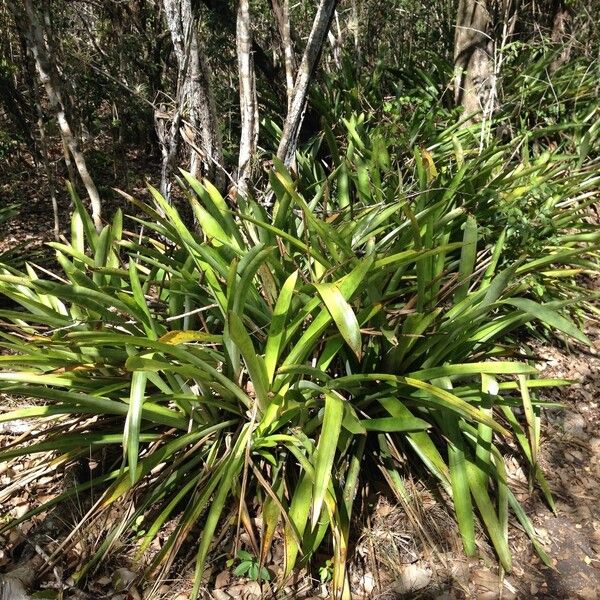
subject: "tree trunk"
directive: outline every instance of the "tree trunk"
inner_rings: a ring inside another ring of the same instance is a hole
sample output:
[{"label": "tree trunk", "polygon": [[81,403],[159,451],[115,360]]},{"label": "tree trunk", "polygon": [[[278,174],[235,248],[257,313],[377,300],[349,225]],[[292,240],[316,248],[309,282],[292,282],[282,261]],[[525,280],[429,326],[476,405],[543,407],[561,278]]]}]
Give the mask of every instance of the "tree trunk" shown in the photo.
[{"label": "tree trunk", "polygon": [[278,30],[281,42],[281,48],[285,68],[286,90],[288,104],[287,109],[289,110],[292,98],[294,83],[296,64],[291,33],[291,29],[289,7],[289,0],[284,0],[282,5],[279,0],[271,0],[271,4]]},{"label": "tree trunk", "polygon": [[[261,45],[257,43],[256,39],[252,39],[252,53],[254,63],[257,69],[264,77],[264,82],[274,91],[277,96],[282,98],[283,85],[284,83],[281,72],[270,58]],[[236,19],[235,15],[231,10],[228,4],[222,0],[199,0],[204,5],[211,11],[219,26],[231,33],[231,38],[235,36]]]},{"label": "tree trunk", "polygon": [[[189,171],[195,176],[205,176],[214,180],[219,185],[222,180],[222,149],[216,114],[215,104],[211,89],[209,70],[201,56],[196,22],[193,14],[191,0],[163,0],[166,18],[179,68],[180,82],[182,93],[176,108],[176,115],[180,114],[182,126],[179,130],[190,149]],[[169,164],[166,171],[170,171]]]},{"label": "tree trunk", "polygon": [[37,116],[38,133],[39,135],[41,161],[46,175],[51,203],[53,211],[54,225],[54,236],[56,241],[59,241],[60,231],[60,225],[57,200],[56,195],[56,189],[55,178],[50,159],[46,134],[46,128],[44,120],[44,114],[40,99],[41,95],[39,91],[37,82],[33,80],[34,90],[34,99]]},{"label": "tree trunk", "polygon": [[320,0],[306,47],[297,73],[287,116],[284,124],[282,137],[278,149],[277,156],[287,167],[293,162],[297,146],[298,138],[302,122],[307,93],[314,74],[315,69],[320,57],[325,39],[329,30],[335,9],[337,4],[337,0]]},{"label": "tree trunk", "polygon": [[561,66],[570,60],[571,46],[568,39],[570,33],[571,21],[571,14],[568,7],[565,4],[564,0],[554,0],[552,13],[552,28],[551,39],[554,44],[562,46],[550,66],[550,72],[553,73]]},{"label": "tree trunk", "polygon": [[356,65],[356,72],[359,73],[362,60],[361,54],[359,25],[360,21],[359,14],[358,0],[352,0],[351,5],[351,15],[347,25],[353,37]]},{"label": "tree trunk", "polygon": [[493,63],[492,59],[494,45],[490,33],[490,20],[486,0],[459,0],[454,49],[455,81],[455,98],[456,104],[462,106],[466,115],[473,117],[480,116],[485,109],[490,106],[490,94],[493,87]]},{"label": "tree trunk", "polygon": [[237,48],[238,60],[241,125],[237,186],[237,192],[245,196],[247,194],[248,184],[253,172],[253,164],[257,149],[259,128],[258,111],[254,66],[251,52],[252,44],[251,25],[249,7],[249,0],[240,0],[239,4],[237,22]]},{"label": "tree trunk", "polygon": [[[24,0],[28,21],[27,41],[34,59],[40,80],[46,92],[50,107],[57,120],[63,142],[72,157],[80,177],[87,192],[91,203],[93,221],[98,230],[102,228],[101,215],[101,200],[94,182],[88,170],[84,155],[79,149],[66,114],[61,91],[60,80],[52,63],[50,53],[44,39],[44,30],[35,11],[31,0]],[[19,19],[22,13],[12,1],[9,6],[15,18]]]}]

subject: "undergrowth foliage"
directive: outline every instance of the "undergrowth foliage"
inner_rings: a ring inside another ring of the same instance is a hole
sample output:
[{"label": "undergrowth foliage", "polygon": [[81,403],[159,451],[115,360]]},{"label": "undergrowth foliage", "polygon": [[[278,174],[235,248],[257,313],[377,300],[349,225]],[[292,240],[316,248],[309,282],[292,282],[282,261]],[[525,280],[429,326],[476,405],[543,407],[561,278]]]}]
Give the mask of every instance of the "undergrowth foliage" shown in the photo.
[{"label": "undergrowth foliage", "polygon": [[[151,204],[126,195],[136,212],[125,228],[120,210],[99,234],[75,193],[70,242],[52,244],[62,271],[55,275],[28,263],[23,273],[5,264],[0,277],[0,290],[14,305],[0,311],[3,321],[0,390],[37,401],[32,406],[0,415],[0,421],[29,418],[47,420],[53,426],[1,450],[0,461],[27,454],[52,452],[55,465],[113,448],[106,470],[4,526],[12,527],[91,488],[104,490],[88,515],[98,520],[117,503],[128,508],[74,579],[80,582],[109,553],[118,538],[136,535],[137,557],[147,556],[148,573],[166,572],[186,541],[195,540],[197,554],[193,597],[197,597],[217,527],[226,517],[249,531],[260,574],[274,538],[285,542],[285,564],[278,575],[280,584],[324,547],[332,549],[334,593],[349,595],[345,566],[352,535],[353,502],[369,479],[383,479],[400,502],[414,502],[404,483],[416,463],[431,475],[454,510],[466,554],[476,553],[476,519],[480,520],[504,569],[512,568],[507,532],[512,513],[544,560],[548,560],[507,480],[504,456],[517,451],[530,467],[531,478],[553,509],[553,499],[538,463],[541,403],[534,393],[540,388],[569,382],[542,379],[517,350],[518,335],[533,324],[587,345],[588,341],[571,319],[570,308],[576,300],[585,311],[585,299],[569,278],[594,269],[599,236],[584,220],[598,180],[596,157],[535,147],[539,139],[529,133],[505,145],[499,139],[481,146],[479,129],[447,126],[424,147],[414,133],[411,154],[397,155],[388,123],[378,127],[354,108],[337,124],[324,122],[323,131],[298,158],[297,175],[275,162],[268,189],[276,197],[272,213],[250,198],[231,208],[213,185],[182,172],[182,183],[197,224],[191,228],[154,188]],[[150,545],[167,523],[174,523],[159,551]],[[255,532],[251,515],[262,512],[262,530]],[[587,129],[596,140],[597,123]]]}]

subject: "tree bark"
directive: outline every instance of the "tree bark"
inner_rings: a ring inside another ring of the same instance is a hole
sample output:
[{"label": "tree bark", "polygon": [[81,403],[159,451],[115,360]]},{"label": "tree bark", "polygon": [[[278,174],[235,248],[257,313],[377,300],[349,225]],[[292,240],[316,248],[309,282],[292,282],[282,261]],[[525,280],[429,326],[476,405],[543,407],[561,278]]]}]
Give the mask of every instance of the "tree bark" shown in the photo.
[{"label": "tree bark", "polygon": [[291,165],[294,159],[308,91],[311,82],[322,51],[323,45],[330,27],[333,16],[338,0],[320,0],[306,47],[297,73],[286,119],[284,124],[282,137],[278,149],[277,156],[287,166]]},{"label": "tree bark", "polygon": [[183,92],[176,108],[176,114],[180,112],[183,126],[184,140],[189,140],[190,155],[189,170],[196,177],[202,175],[214,180],[219,185],[222,180],[220,170],[222,163],[222,149],[214,101],[211,88],[210,73],[206,64],[201,55],[196,22],[192,9],[191,0],[163,0],[166,18],[179,68],[180,82]]},{"label": "tree bark", "polygon": [[48,185],[48,190],[53,211],[54,227],[54,236],[56,241],[59,241],[60,231],[60,225],[54,173],[51,165],[46,134],[46,126],[44,120],[44,114],[40,99],[40,95],[37,82],[33,80],[34,90],[34,99],[37,116],[37,120],[40,148],[41,162],[45,171]]},{"label": "tree bark", "polygon": [[[252,43],[252,50],[253,58],[256,68],[264,75],[264,80],[275,93],[279,97],[283,97],[283,82],[281,72],[270,58],[262,47],[253,38]],[[200,0],[212,13],[219,26],[226,30],[231,31],[232,37],[235,33],[235,15],[230,9],[227,3],[222,0]]]},{"label": "tree bark", "polygon": [[248,181],[251,179],[258,141],[259,126],[258,111],[254,65],[251,51],[252,43],[251,25],[249,7],[249,0],[240,0],[238,10],[236,39],[238,59],[241,127],[237,184],[237,191],[244,196],[248,193]]},{"label": "tree bark", "polygon": [[551,39],[554,44],[561,45],[561,48],[552,62],[550,66],[550,72],[553,73],[561,66],[570,60],[571,46],[568,39],[570,32],[572,18],[569,9],[563,0],[554,0],[552,13],[552,28]]},{"label": "tree bark", "polygon": [[292,98],[296,68],[296,64],[291,33],[291,29],[289,7],[289,0],[284,0],[282,5],[279,0],[271,0],[271,4],[278,30],[281,42],[281,48],[285,68],[286,92],[288,104],[287,108],[289,111]]},{"label": "tree bark", "polygon": [[360,24],[359,13],[358,0],[352,0],[351,5],[351,16],[347,25],[353,37],[356,61],[356,72],[359,73],[362,62],[360,42],[360,37],[359,22]]},{"label": "tree bark", "polygon": [[[23,0],[28,20],[27,41],[34,59],[40,80],[45,90],[52,111],[58,123],[63,142],[72,157],[80,177],[91,201],[92,217],[96,228],[100,230],[102,226],[101,217],[101,198],[87,167],[84,155],[80,150],[66,114],[61,91],[60,80],[52,63],[51,56],[45,41],[44,30],[35,11],[31,0]],[[21,18],[21,13],[14,0],[9,5],[15,19]]]},{"label": "tree bark", "polygon": [[455,76],[455,103],[463,107],[465,113],[473,118],[478,118],[486,107],[490,107],[490,94],[493,87],[492,79],[494,75],[492,56],[494,44],[491,35],[490,20],[486,0],[459,0],[455,37],[454,54]]}]

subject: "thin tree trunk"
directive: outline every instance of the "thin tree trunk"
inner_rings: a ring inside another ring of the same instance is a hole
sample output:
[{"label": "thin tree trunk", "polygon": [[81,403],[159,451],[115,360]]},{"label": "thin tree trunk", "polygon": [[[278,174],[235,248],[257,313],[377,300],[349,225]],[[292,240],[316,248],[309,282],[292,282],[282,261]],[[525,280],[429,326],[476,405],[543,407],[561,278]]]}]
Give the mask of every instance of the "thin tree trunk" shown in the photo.
[{"label": "thin tree trunk", "polygon": [[288,113],[284,124],[282,137],[278,149],[277,155],[288,167],[294,159],[308,91],[315,69],[320,57],[325,39],[329,30],[335,9],[337,4],[337,0],[320,0],[308,41],[300,64],[298,69]]},{"label": "thin tree trunk", "polygon": [[[183,87],[183,95],[178,101],[176,114],[181,114],[183,139],[191,141],[188,145],[190,152],[189,169],[193,176],[205,176],[214,180],[218,186],[222,181],[222,175],[220,171],[222,163],[222,149],[214,100],[211,89],[210,72],[201,55],[196,22],[193,14],[191,0],[163,0],[166,18],[179,68],[180,75],[183,74],[183,79],[180,83]],[[186,69],[182,67],[187,63]]]},{"label": "thin tree trunk", "polygon": [[[160,191],[164,198],[170,200],[170,176],[179,146],[179,135],[185,102],[187,76],[191,47],[188,40],[194,23],[188,23],[185,41],[172,37],[178,64],[178,71],[175,106],[175,111],[170,120],[170,125],[167,132],[168,116],[161,106],[161,116],[157,116],[157,132],[161,145],[163,157],[161,172],[161,180]],[[180,13],[175,12],[171,13],[167,12],[167,20],[171,19],[174,21],[180,17]],[[177,10],[176,6],[172,5],[173,12]],[[179,20],[173,27],[179,26]],[[188,52],[184,53],[186,47]]]},{"label": "thin tree trunk", "polygon": [[241,126],[237,186],[238,193],[246,196],[253,169],[253,164],[257,149],[259,128],[258,111],[254,65],[251,52],[252,42],[251,25],[249,7],[249,0],[240,0],[239,4],[237,22],[237,51],[238,57],[239,79]]},{"label": "thin tree trunk", "polygon": [[54,225],[54,236],[56,241],[59,241],[60,229],[60,225],[56,195],[56,189],[54,173],[51,166],[45,127],[43,109],[40,100],[40,95],[37,82],[33,81],[34,89],[35,105],[37,116],[37,121],[40,145],[41,160],[46,176],[48,184],[48,190],[53,211]]},{"label": "thin tree trunk", "polygon": [[[15,21],[21,44],[23,55],[30,59],[25,62],[25,72],[31,100],[34,105],[39,118],[41,107],[41,94],[38,79],[36,63],[31,46],[33,45],[28,41],[29,37],[29,29],[26,24],[21,12],[11,7]],[[63,153],[63,158],[67,171],[68,179],[75,191],[77,188],[77,177],[69,151],[64,139],[61,134],[61,145]]]},{"label": "thin tree trunk", "polygon": [[552,28],[551,39],[554,44],[563,46],[550,65],[550,72],[553,73],[561,66],[570,60],[571,46],[568,39],[570,33],[571,21],[571,13],[563,0],[554,0],[553,4],[552,19]]},{"label": "thin tree trunk", "polygon": [[358,0],[352,0],[351,5],[351,16],[348,24],[348,28],[351,32],[353,36],[356,60],[356,72],[359,73],[362,62],[360,43],[359,16]]},{"label": "thin tree trunk", "polygon": [[73,190],[77,190],[77,179],[75,167],[74,168],[69,148],[64,137],[61,134],[61,142],[63,154],[63,158],[67,171],[67,176],[69,181],[72,186]]},{"label": "thin tree trunk", "polygon": [[[49,194],[53,212],[54,227],[53,228],[55,241],[59,241],[60,231],[60,224],[57,199],[56,194],[56,172],[52,165],[46,133],[46,125],[44,115],[44,111],[41,101],[42,95],[36,75],[35,62],[32,55],[31,50],[27,48],[27,44],[24,42],[23,47],[25,50],[25,72],[27,77],[30,96],[35,107],[39,140],[40,156],[40,161],[43,166],[47,181]],[[67,150],[67,167],[70,175],[73,168],[70,162],[70,158]],[[71,182],[74,187],[75,185],[74,178]]]},{"label": "thin tree trunk", "polygon": [[182,66],[182,70],[179,71],[176,95],[176,105],[175,112],[170,121],[170,126],[167,134],[167,128],[168,116],[161,106],[160,114],[155,114],[157,135],[160,140],[163,159],[161,169],[161,178],[160,191],[164,198],[170,200],[170,177],[177,153],[179,145],[179,132],[181,127],[182,115],[185,98],[185,76],[188,66],[186,60]]},{"label": "thin tree trunk", "polygon": [[[88,170],[84,155],[80,150],[66,115],[58,78],[54,71],[50,56],[44,38],[44,31],[32,4],[32,0],[24,0],[25,7],[28,19],[29,28],[27,36],[31,52],[34,59],[40,80],[46,92],[52,112],[57,120],[63,141],[72,157],[81,179],[90,199],[94,224],[99,231],[102,227],[101,216],[101,200],[94,182]],[[20,12],[12,1],[10,6],[16,20],[20,17]]]},{"label": "thin tree trunk", "polygon": [[199,174],[201,164],[204,168],[206,177],[221,179],[217,165],[223,165],[222,148],[214,98],[212,94],[211,78],[207,64],[201,58],[196,24],[192,30],[191,37],[189,81],[186,100],[190,102],[190,109],[189,120],[193,131],[199,131],[202,150],[206,153],[206,157],[202,157],[196,152],[192,152],[190,168],[193,175]]},{"label": "thin tree trunk", "polygon": [[331,27],[328,33],[328,37],[331,48],[331,56],[334,69],[338,70],[341,69],[341,54],[343,43],[343,36],[340,25],[338,12],[337,10],[333,12],[337,31],[337,35],[334,35]]},{"label": "thin tree trunk", "polygon": [[[265,83],[275,92],[278,97],[283,97],[282,91],[284,83],[281,72],[270,58],[261,45],[257,43],[256,39],[252,39],[252,49],[253,59],[257,70],[263,74]],[[218,24],[225,31],[229,31],[231,34],[228,39],[235,37],[236,18],[234,13],[231,10],[228,3],[221,0],[200,0],[212,13]]]},{"label": "thin tree trunk", "polygon": [[459,0],[455,37],[454,55],[455,75],[455,98],[456,104],[462,106],[466,114],[474,117],[480,114],[484,108],[490,106],[489,99],[490,91],[493,86],[493,41],[490,34],[490,20],[486,0]]},{"label": "thin tree trunk", "polygon": [[289,0],[284,0],[282,5],[279,0],[271,0],[271,4],[281,41],[281,46],[285,68],[286,90],[288,105],[288,112],[290,107],[293,93],[296,64],[291,33],[290,15],[289,8]]}]

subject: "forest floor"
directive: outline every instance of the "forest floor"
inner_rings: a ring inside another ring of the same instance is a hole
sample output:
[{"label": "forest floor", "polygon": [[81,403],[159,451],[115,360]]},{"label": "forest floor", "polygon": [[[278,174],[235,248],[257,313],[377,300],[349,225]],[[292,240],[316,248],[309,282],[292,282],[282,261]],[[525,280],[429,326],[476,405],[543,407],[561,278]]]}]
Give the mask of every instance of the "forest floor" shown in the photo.
[{"label": "forest floor", "polygon": [[[600,598],[600,325],[589,321],[585,329],[595,347],[568,346],[557,340],[555,344],[528,341],[535,353],[537,365],[544,376],[571,379],[577,384],[545,391],[544,399],[563,403],[564,407],[543,412],[540,460],[556,501],[557,513],[553,514],[536,491],[530,492],[526,473],[516,459],[508,461],[511,486],[533,522],[553,565],[548,568],[537,558],[524,534],[515,525],[509,532],[515,561],[512,573],[500,578],[490,549],[481,541],[481,559],[466,559],[461,553],[458,535],[443,502],[426,491],[425,486],[416,482],[413,489],[422,501],[416,524],[403,509],[375,492],[363,532],[352,554],[351,581],[356,597],[390,600],[409,598],[493,600],[497,599],[595,600]],[[44,569],[45,556],[54,549],[68,519],[52,513],[41,534],[32,538],[32,523],[28,523],[0,536],[0,575],[26,563],[44,572],[34,585],[38,591],[65,587],[64,595],[39,597],[136,599],[141,598],[180,600],[187,598],[190,570],[183,565],[178,577],[146,591],[140,586],[123,586],[135,569],[124,548],[122,560],[94,576],[87,586],[87,593],[76,592],[62,580],[63,569]],[[19,516],[56,494],[56,475],[23,477],[36,472],[36,463],[25,457],[0,464],[0,522]],[[24,209],[0,244],[0,253],[22,244],[28,255],[51,238],[51,213],[47,203],[28,186]],[[262,597],[259,584],[231,576],[227,568],[213,570],[213,582],[207,590],[207,598],[254,600]],[[327,588],[306,575],[296,587],[285,590],[283,598],[323,598]],[[0,424],[0,448],[14,442],[21,434],[18,424]],[[10,409],[11,398],[0,394],[0,412]],[[61,200],[61,219],[66,223],[69,202]],[[71,557],[65,557],[64,572],[74,566]],[[87,542],[82,539],[76,552],[85,553]],[[6,202],[6,188],[0,181],[0,193]],[[142,179],[136,191],[143,193]]]}]

